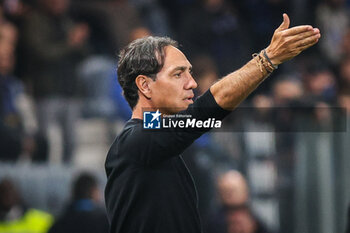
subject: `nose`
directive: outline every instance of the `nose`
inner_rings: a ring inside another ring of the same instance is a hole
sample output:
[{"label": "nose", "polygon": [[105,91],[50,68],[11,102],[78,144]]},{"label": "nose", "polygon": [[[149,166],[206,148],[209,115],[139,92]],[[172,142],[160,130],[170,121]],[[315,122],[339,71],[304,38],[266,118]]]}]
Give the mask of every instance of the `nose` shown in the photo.
[{"label": "nose", "polygon": [[194,89],[198,86],[196,82],[190,73],[189,72],[187,76],[188,78],[188,79],[185,86],[185,89]]}]

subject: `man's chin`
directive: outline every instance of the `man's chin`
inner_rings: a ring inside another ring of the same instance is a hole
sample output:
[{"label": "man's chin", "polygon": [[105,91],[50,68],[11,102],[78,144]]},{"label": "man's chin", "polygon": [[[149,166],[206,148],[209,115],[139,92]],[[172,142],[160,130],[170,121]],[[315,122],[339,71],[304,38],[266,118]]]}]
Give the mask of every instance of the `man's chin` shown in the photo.
[{"label": "man's chin", "polygon": [[168,108],[170,107],[164,108],[160,108],[161,113],[163,114],[172,115],[178,113],[187,109],[190,104],[185,104],[185,105],[173,108]]}]

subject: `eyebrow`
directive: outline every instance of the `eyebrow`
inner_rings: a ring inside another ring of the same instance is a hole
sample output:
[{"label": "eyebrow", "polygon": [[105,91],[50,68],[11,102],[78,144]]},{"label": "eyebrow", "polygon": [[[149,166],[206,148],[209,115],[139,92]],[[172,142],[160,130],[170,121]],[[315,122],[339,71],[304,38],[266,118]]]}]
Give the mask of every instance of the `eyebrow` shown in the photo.
[{"label": "eyebrow", "polygon": [[192,66],[188,67],[184,66],[179,66],[175,68],[172,70],[172,73],[178,71],[179,70],[183,72],[188,68],[191,73],[192,69]]}]

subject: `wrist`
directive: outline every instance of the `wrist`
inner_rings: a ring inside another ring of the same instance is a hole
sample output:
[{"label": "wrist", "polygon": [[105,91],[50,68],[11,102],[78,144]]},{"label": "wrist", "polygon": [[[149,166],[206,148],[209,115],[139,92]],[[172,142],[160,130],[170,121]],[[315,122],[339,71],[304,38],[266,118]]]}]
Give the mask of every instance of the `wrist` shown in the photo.
[{"label": "wrist", "polygon": [[278,65],[274,64],[268,56],[265,49],[261,51],[263,57],[264,55],[265,60],[267,60],[268,64],[268,66],[272,67],[274,70],[278,69]]},{"label": "wrist", "polygon": [[275,54],[271,51],[269,47],[268,47],[265,49],[266,55],[270,60],[273,65],[277,66],[281,64],[283,62],[281,62],[276,58]]},{"label": "wrist", "polygon": [[265,49],[263,51],[262,49],[259,53],[255,53],[252,55],[254,60],[256,61],[256,63],[262,74],[264,76],[271,74],[272,72],[278,68],[278,66],[273,64],[267,56]]}]

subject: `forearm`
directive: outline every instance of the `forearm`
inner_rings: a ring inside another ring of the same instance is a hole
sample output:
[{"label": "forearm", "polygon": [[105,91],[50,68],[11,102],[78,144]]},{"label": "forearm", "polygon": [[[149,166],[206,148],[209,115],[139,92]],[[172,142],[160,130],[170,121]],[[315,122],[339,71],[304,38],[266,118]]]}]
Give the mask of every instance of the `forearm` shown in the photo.
[{"label": "forearm", "polygon": [[223,109],[230,110],[234,109],[238,105],[253,91],[257,88],[260,83],[268,76],[268,72],[264,68],[261,70],[257,62],[256,58],[254,58],[238,70],[229,74],[219,81],[212,86],[210,90],[216,101]]}]

